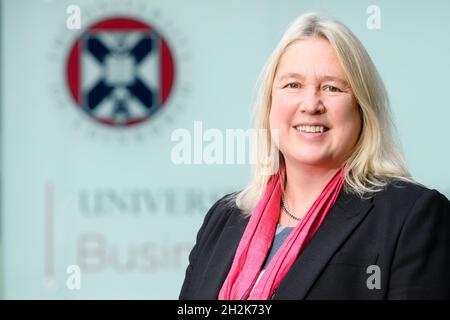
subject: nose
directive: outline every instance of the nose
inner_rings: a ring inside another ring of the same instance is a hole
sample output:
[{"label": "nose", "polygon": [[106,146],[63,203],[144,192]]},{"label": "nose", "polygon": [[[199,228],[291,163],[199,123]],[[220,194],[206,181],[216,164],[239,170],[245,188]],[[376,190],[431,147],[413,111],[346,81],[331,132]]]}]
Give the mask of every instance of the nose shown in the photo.
[{"label": "nose", "polygon": [[319,90],[318,89],[313,87],[313,86],[308,87],[310,88],[305,89],[302,101],[301,101],[299,109],[303,113],[316,114],[320,114],[324,112],[325,110],[324,106],[320,98]]}]

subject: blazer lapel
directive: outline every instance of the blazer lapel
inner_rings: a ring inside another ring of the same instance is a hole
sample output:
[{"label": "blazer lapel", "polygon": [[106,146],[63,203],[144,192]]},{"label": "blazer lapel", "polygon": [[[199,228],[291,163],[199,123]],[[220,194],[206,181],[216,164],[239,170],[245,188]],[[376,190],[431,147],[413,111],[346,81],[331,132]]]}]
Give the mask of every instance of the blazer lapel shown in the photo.
[{"label": "blazer lapel", "polygon": [[217,299],[220,290],[232,264],[234,256],[250,217],[242,215],[239,209],[233,208],[238,211],[230,214],[232,221],[227,222],[226,226],[221,234],[213,253],[208,263],[203,270],[207,270],[202,278],[202,282],[199,284],[197,294],[198,299]]},{"label": "blazer lapel", "polygon": [[346,193],[342,191],[335,204],[331,209],[309,243],[300,254],[285,277],[280,284],[272,299],[304,299],[313,284],[321,272],[333,255],[348,236],[358,225],[364,218],[372,206],[371,200],[363,200],[357,196]]}]

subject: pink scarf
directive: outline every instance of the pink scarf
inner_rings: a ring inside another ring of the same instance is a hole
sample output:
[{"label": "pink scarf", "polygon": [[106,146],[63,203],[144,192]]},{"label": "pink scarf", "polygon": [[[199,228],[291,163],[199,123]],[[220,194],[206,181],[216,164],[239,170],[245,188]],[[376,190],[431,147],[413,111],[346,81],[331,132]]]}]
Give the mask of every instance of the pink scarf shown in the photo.
[{"label": "pink scarf", "polygon": [[280,174],[273,175],[269,181],[262,197],[253,211],[248,224],[242,237],[236,252],[231,268],[219,293],[219,300],[264,300],[271,299],[273,294],[301,251],[312,237],[333,205],[343,185],[343,168],[341,168],[329,182],[303,218],[284,242],[267,266],[259,281],[255,284],[273,240],[279,216],[281,192],[282,192]]}]

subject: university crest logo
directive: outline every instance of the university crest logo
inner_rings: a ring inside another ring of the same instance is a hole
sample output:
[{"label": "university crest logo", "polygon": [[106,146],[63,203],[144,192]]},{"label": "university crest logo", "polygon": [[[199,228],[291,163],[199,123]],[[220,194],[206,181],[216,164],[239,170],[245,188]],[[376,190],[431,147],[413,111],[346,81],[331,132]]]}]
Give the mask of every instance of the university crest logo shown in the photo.
[{"label": "university crest logo", "polygon": [[171,94],[175,80],[175,62],[168,44],[159,32],[148,24],[133,18],[123,17],[112,17],[98,22],[89,27],[75,40],[70,49],[66,62],[66,81],[71,96],[76,105],[96,121],[102,124],[114,127],[121,127],[134,126],[147,120],[166,104]]}]

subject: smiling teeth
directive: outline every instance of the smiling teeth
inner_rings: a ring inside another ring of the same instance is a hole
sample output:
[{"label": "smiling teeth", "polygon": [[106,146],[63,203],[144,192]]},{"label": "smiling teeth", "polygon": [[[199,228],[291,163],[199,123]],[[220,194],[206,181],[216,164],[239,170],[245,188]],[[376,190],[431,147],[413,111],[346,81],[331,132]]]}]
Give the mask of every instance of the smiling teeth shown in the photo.
[{"label": "smiling teeth", "polygon": [[323,133],[325,131],[325,127],[321,126],[298,126],[297,125],[296,130],[303,132],[307,132],[312,133],[318,132]]}]

